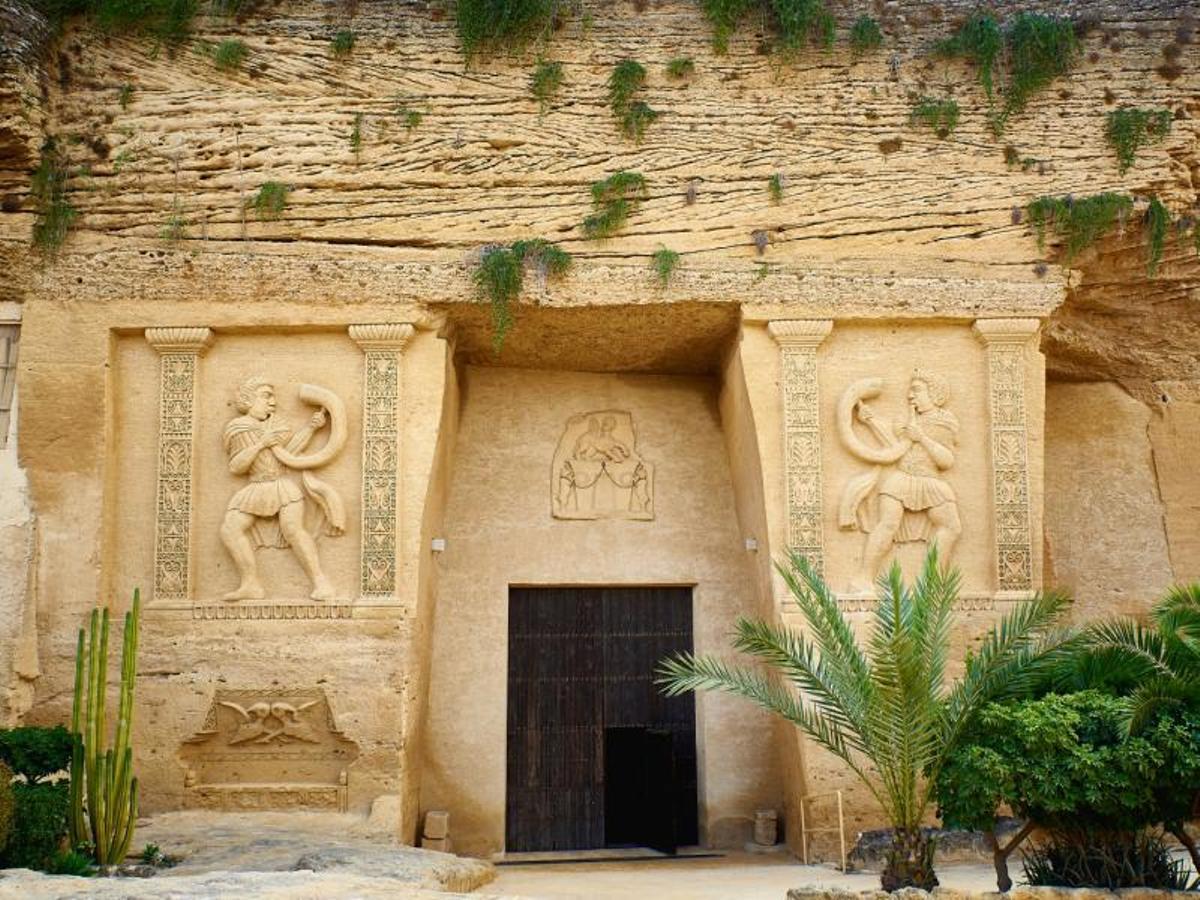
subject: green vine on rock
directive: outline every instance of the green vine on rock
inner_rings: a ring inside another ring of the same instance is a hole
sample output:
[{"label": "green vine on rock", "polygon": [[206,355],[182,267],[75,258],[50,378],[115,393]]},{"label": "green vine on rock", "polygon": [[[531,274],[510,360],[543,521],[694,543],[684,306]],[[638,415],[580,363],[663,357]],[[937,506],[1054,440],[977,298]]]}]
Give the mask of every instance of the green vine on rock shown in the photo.
[{"label": "green vine on rock", "polygon": [[549,109],[551,102],[560,89],[564,79],[562,63],[544,60],[538,60],[530,79],[530,90],[533,97],[538,103],[540,112],[543,116]]},{"label": "green vine on rock", "polygon": [[612,236],[624,225],[629,216],[646,196],[646,178],[640,173],[622,170],[601,181],[595,182],[591,188],[593,207],[597,211],[583,219],[582,228],[585,237],[591,240],[602,240]]},{"label": "green vine on rock", "polygon": [[544,41],[563,16],[580,11],[580,0],[456,0],[456,24],[467,61],[503,52],[518,53],[535,41]]},{"label": "green vine on rock", "polygon": [[835,34],[836,22],[826,8],[823,0],[698,0],[713,29],[713,48],[719,54],[727,53],[729,40],[742,19],[756,10],[769,22],[776,36],[779,48],[785,56],[792,56],[809,43],[826,48],[832,47]]},{"label": "green vine on rock", "polygon": [[511,246],[491,245],[482,248],[478,267],[472,276],[478,296],[491,304],[493,331],[493,351],[498,354],[501,350],[507,335],[515,323],[511,305],[516,302],[522,292],[526,267],[534,267],[542,278],[561,277],[571,268],[572,260],[569,253],[541,238],[514,242]]},{"label": "green vine on rock", "polygon": [[853,54],[858,56],[879,48],[883,42],[883,35],[878,22],[870,16],[864,15],[857,19],[852,26],[850,32],[850,43]]},{"label": "green vine on rock", "polygon": [[680,254],[665,247],[661,248],[653,253],[651,260],[651,266],[657,276],[660,287],[665,288],[669,283],[672,275],[680,262]]},{"label": "green vine on rock", "polygon": [[639,62],[627,58],[616,65],[607,83],[609,104],[618,121],[619,128],[624,136],[639,144],[643,138],[646,127],[658,117],[659,113],[643,101],[634,101],[633,98],[644,85],[646,77],[646,70]]},{"label": "green vine on rock", "polygon": [[31,186],[31,195],[35,205],[35,216],[32,238],[34,246],[51,256],[57,253],[72,226],[78,218],[78,212],[67,198],[67,184],[69,176],[69,162],[54,138],[50,137],[44,142],[38,167],[34,173]]},{"label": "green vine on rock", "polygon": [[[941,56],[963,59],[976,67],[978,79],[988,100],[993,131],[999,136],[1012,115],[1021,112],[1033,95],[1047,87],[1056,78],[1069,72],[1079,57],[1080,47],[1075,24],[1071,19],[1028,12],[1017,13],[1003,28],[989,11],[972,15],[950,38],[939,43],[936,49]],[[997,85],[997,75],[1004,80]],[[997,92],[1003,96],[998,103]]]},{"label": "green vine on rock", "polygon": [[1115,227],[1123,223],[1133,210],[1133,199],[1126,195],[1108,192],[1081,198],[1043,196],[1029,203],[1026,208],[1027,218],[1036,232],[1039,248],[1044,250],[1046,233],[1049,228],[1063,243],[1065,261],[1069,264],[1083,251]]},{"label": "green vine on rock", "polygon": [[275,181],[269,181],[263,183],[253,197],[246,203],[255,210],[259,220],[275,220],[279,218],[287,205],[288,197],[291,189],[289,185]]},{"label": "green vine on rock", "polygon": [[910,114],[909,120],[910,124],[919,123],[929,127],[936,133],[939,138],[945,139],[954,131],[959,121],[960,111],[958,103],[952,99],[938,100],[926,97],[921,97]]},{"label": "green vine on rock", "polygon": [[1156,197],[1151,197],[1144,219],[1147,243],[1147,273],[1152,279],[1156,275],[1161,262],[1165,246],[1165,241],[1172,219],[1169,209]]},{"label": "green vine on rock", "polygon": [[1143,146],[1161,141],[1170,131],[1173,119],[1171,110],[1163,108],[1120,108],[1107,114],[1105,134],[1107,141],[1117,154],[1119,171],[1123,175],[1134,163],[1138,150]]}]

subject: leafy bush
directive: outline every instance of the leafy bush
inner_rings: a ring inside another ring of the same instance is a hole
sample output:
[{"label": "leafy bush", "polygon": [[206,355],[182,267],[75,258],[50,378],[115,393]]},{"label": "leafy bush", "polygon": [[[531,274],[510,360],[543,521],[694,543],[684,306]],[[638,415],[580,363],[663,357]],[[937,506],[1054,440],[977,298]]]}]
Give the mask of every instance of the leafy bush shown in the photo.
[{"label": "leafy bush", "polygon": [[465,55],[469,60],[477,56],[485,56],[504,51],[520,51],[537,39],[547,36],[558,19],[579,8],[579,0],[456,0],[456,15],[458,31]]},{"label": "leafy bush", "polygon": [[607,83],[609,104],[618,121],[622,134],[638,143],[643,139],[645,128],[660,115],[645,102],[632,100],[634,96],[644,85],[646,77],[646,70],[639,62],[627,58],[616,65]]},{"label": "leafy bush", "polygon": [[222,41],[212,50],[212,59],[217,69],[227,72],[239,70],[249,55],[249,49],[243,41],[236,39],[227,39]]},{"label": "leafy bush", "polygon": [[1106,139],[1117,153],[1119,170],[1123,174],[1132,166],[1138,151],[1143,146],[1160,141],[1169,133],[1173,119],[1171,110],[1163,108],[1121,108],[1108,113],[1106,120]]},{"label": "leafy bush", "polygon": [[0,854],[0,863],[5,867],[20,867],[44,870],[56,853],[63,848],[68,829],[69,792],[67,782],[28,784],[15,781],[11,786],[14,804],[14,814],[9,841]]},{"label": "leafy bush", "polygon": [[32,783],[44,777],[69,768],[73,743],[69,731],[62,726],[48,727],[29,726],[0,731],[0,758],[15,774],[23,776]]},{"label": "leafy bush", "polygon": [[669,60],[665,68],[666,73],[670,78],[678,80],[686,78],[695,73],[695,65],[694,60],[690,57],[677,57]]},{"label": "leafy bush", "polygon": [[775,173],[768,177],[767,189],[769,195],[773,203],[780,203],[783,199],[785,184],[785,179],[782,173]]},{"label": "leafy bush", "polygon": [[173,44],[178,44],[187,38],[198,5],[196,0],[34,0],[34,4],[56,28],[70,16],[80,14],[89,16],[101,30],[112,33],[146,34]]},{"label": "leafy bush", "polygon": [[287,205],[290,186],[281,182],[269,181],[262,184],[257,192],[247,203],[253,207],[260,220],[274,220],[280,217]]},{"label": "leafy bush", "polygon": [[530,79],[530,92],[539,105],[540,112],[544,114],[549,108],[552,100],[557,94],[563,82],[564,77],[562,63],[553,61],[539,60]]},{"label": "leafy bush", "polygon": [[343,58],[349,56],[353,50],[357,38],[355,32],[351,30],[340,30],[335,34],[330,43],[330,52],[333,57],[338,58]]},{"label": "leafy bush", "polygon": [[1150,277],[1155,277],[1164,251],[1167,232],[1171,223],[1171,214],[1167,207],[1156,197],[1151,197],[1144,219],[1147,242],[1147,272]]},{"label": "leafy bush", "polygon": [[13,771],[4,763],[0,761],[0,850],[4,847],[8,840],[12,829],[15,803],[12,790],[12,783]]},{"label": "leafy bush", "polygon": [[75,850],[59,850],[50,860],[45,870],[48,874],[87,877],[95,876],[96,870],[91,860],[87,855]]},{"label": "leafy bush", "polygon": [[[1162,824],[1173,830],[1190,816],[1194,797],[1200,789],[1200,713],[1163,714],[1140,733],[1128,734],[1128,705],[1123,699],[1090,690],[1066,695],[1051,694],[1040,699],[989,704],[974,717],[936,777],[935,791],[940,812],[947,826],[988,832],[1001,891],[1012,885],[1007,874],[1007,858],[1037,826],[1063,833],[1082,831],[1135,833],[1149,825]],[[1003,804],[1028,823],[1007,846],[1000,846],[993,835],[997,811]]]},{"label": "leafy bush", "polygon": [[1194,886],[1186,862],[1176,859],[1160,835],[1148,832],[1139,833],[1076,831],[1052,834],[1050,841],[1025,852],[1023,865],[1027,883],[1033,886],[1096,887],[1112,890],[1137,887],[1165,890],[1187,890]]}]

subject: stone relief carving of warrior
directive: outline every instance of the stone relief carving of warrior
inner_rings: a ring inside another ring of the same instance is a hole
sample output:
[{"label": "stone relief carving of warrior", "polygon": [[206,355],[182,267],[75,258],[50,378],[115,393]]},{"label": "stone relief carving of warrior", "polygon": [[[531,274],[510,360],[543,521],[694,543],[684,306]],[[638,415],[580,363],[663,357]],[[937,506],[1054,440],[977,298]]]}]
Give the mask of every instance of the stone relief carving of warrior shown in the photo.
[{"label": "stone relief carving of warrior", "polygon": [[[943,378],[917,369],[910,378],[908,393],[909,414],[906,421],[896,424],[883,419],[867,402],[882,393],[884,382],[879,378],[865,378],[850,385],[841,397],[836,411],[839,435],[845,448],[859,459],[874,465],[869,472],[848,480],[839,505],[839,527],[866,533],[860,565],[850,587],[851,592],[869,593],[887,555],[896,543],[921,541],[937,543],[941,564],[948,565],[962,530],[955,491],[942,475],[954,465],[959,429],[958,419],[945,406],[950,397],[950,386]],[[864,442],[857,427],[864,427],[872,439]]]},{"label": "stone relief carving of warrior", "polygon": [[611,518],[653,519],[652,468],[636,451],[631,414],[618,411],[605,411],[574,416],[569,420],[554,457],[552,477],[552,506],[555,517],[586,519]]},{"label": "stone relief carving of warrior", "polygon": [[[347,427],[343,402],[329,390],[312,385],[300,385],[300,399],[319,408],[296,433],[274,418],[276,402],[273,384],[258,375],[243,382],[237,390],[235,400],[239,415],[227,424],[222,438],[231,474],[248,476],[249,483],[232,495],[219,533],[241,576],[238,588],[224,596],[224,600],[262,599],[266,594],[259,579],[255,548],[260,547],[291,548],[312,584],[312,600],[333,600],[336,594],[321,565],[315,538],[322,533],[334,536],[344,533],[346,511],[338,491],[311,473],[336,457],[346,443]],[[330,433],[323,447],[314,453],[302,455],[314,436],[328,424]]]}]

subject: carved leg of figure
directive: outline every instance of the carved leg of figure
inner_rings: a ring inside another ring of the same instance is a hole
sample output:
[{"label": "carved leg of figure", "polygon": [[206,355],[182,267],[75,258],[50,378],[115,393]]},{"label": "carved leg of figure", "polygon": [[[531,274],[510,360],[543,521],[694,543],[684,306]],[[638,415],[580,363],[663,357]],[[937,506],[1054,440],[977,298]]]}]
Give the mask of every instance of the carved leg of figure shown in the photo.
[{"label": "carved leg of figure", "polygon": [[904,508],[900,501],[893,497],[883,494],[879,495],[878,520],[864,545],[861,568],[858,575],[851,584],[850,590],[854,593],[870,593],[873,589],[874,581],[878,574],[884,559],[891,550],[904,513]]},{"label": "carved leg of figure", "polygon": [[234,509],[227,511],[220,529],[220,537],[233,560],[240,576],[240,584],[237,589],[224,595],[223,599],[229,601],[248,599],[261,599],[266,595],[258,577],[254,549],[248,534],[255,521],[256,516]]},{"label": "carved leg of figure", "polygon": [[280,528],[313,586],[311,599],[321,601],[334,599],[335,595],[334,589],[322,570],[315,541],[304,527],[304,505],[301,501],[287,504],[280,509],[279,516]]},{"label": "carved leg of figure", "polygon": [[962,530],[956,502],[947,502],[928,510],[929,520],[935,529],[932,538],[937,544],[939,562],[942,568],[947,568],[951,563],[954,549]]}]

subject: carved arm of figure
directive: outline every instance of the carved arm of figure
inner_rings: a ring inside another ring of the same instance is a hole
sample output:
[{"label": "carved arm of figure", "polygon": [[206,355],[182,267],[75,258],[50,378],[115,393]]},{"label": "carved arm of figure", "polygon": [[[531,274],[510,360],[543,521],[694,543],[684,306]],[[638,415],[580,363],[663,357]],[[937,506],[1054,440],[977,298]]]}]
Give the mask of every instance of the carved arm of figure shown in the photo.
[{"label": "carved arm of figure", "polygon": [[895,435],[895,430],[890,422],[876,415],[873,409],[864,401],[860,400],[856,405],[855,410],[856,416],[876,437],[885,448],[892,448],[899,444]]},{"label": "carved arm of figure", "polygon": [[948,447],[933,438],[914,420],[900,426],[900,433],[920,445],[927,451],[939,470],[945,470],[953,466],[955,459],[953,451]]},{"label": "carved arm of figure", "polygon": [[325,409],[321,408],[311,416],[307,424],[297,432],[288,443],[285,448],[289,453],[297,453],[304,449],[315,434],[325,424],[327,416]]},{"label": "carved arm of figure", "polygon": [[229,461],[229,471],[235,475],[242,475],[248,472],[255,459],[260,452],[280,445],[287,433],[287,428],[266,426],[260,439],[251,441],[232,455]]}]

